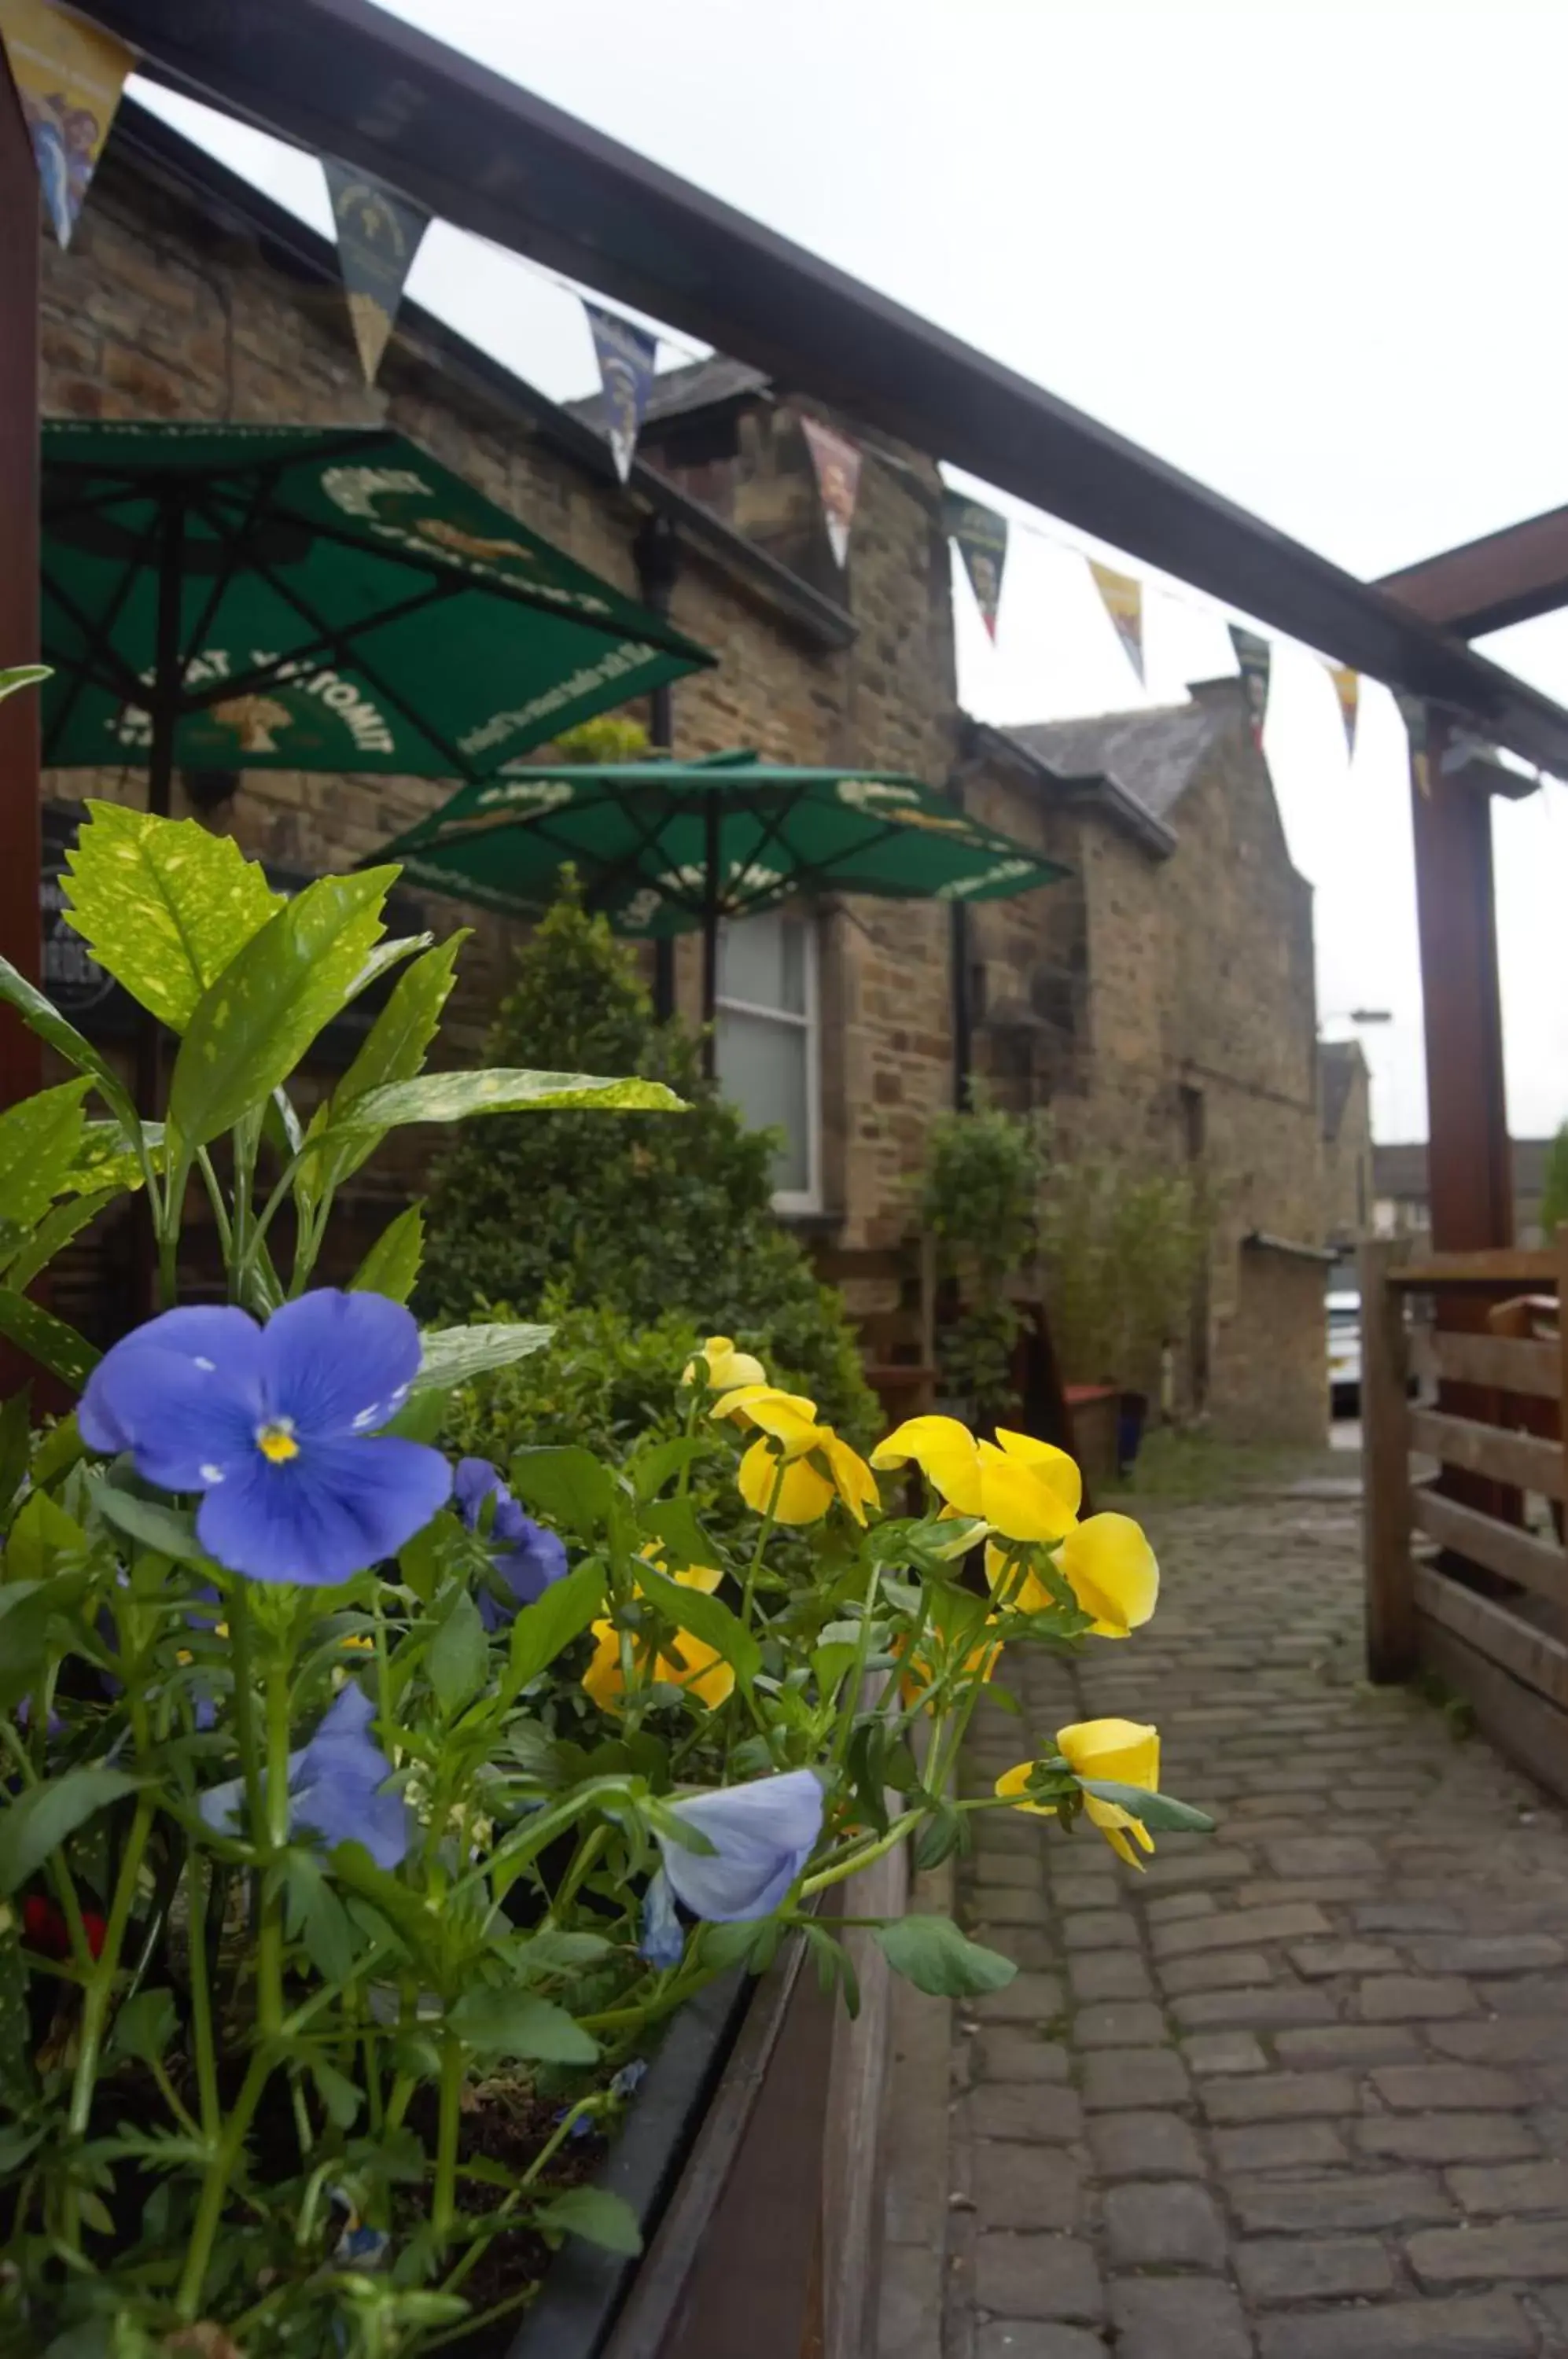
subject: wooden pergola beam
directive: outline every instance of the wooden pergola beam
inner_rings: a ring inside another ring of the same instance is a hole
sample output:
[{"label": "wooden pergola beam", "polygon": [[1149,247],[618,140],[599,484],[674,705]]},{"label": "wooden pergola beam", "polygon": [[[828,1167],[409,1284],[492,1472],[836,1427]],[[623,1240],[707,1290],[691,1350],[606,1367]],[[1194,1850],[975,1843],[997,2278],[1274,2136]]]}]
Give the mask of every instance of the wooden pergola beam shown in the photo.
[{"label": "wooden pergola beam", "polygon": [[1568,506],[1563,506],[1459,546],[1384,577],[1373,585],[1432,624],[1468,640],[1568,605]]}]

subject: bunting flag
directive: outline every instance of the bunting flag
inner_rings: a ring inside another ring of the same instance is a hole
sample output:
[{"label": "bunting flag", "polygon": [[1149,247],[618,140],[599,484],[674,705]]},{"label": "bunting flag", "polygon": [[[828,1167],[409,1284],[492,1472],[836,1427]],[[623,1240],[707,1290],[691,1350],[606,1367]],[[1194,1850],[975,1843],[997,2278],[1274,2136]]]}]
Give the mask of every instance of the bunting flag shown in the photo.
[{"label": "bunting flag", "polygon": [[134,52],[116,38],[45,0],[0,0],[0,30],[32,145],[46,209],[60,247],[68,246],[128,76],[136,63]]},{"label": "bunting flag", "polygon": [[1241,677],[1245,699],[1255,745],[1261,748],[1267,707],[1271,661],[1271,649],[1269,641],[1236,624],[1228,626]]},{"label": "bunting flag", "polygon": [[1330,663],[1327,667],[1335,691],[1345,737],[1348,760],[1355,756],[1359,700],[1359,674],[1352,668]]},{"label": "bunting flag", "polygon": [[859,447],[824,422],[804,415],[800,421],[810,450],[830,543],[836,563],[842,569],[846,565],[850,535],[857,502],[863,456]]},{"label": "bunting flag", "polygon": [[960,550],[987,634],[995,645],[1002,580],[1007,548],[1007,522],[1006,516],[958,493],[948,490],[943,495],[943,529]]},{"label": "bunting flag", "polygon": [[334,220],[341,266],[355,341],[366,386],[373,386],[393,327],[407,280],[430,218],[419,206],[377,181],[332,158],[321,158]]},{"label": "bunting flag", "polygon": [[1140,582],[1091,559],[1087,561],[1099,594],[1122,646],[1141,683],[1145,682],[1143,639],[1142,590]]},{"label": "bunting flag", "polygon": [[625,318],[583,302],[593,341],[606,411],[606,432],[617,474],[623,484],[628,480],[655,375],[658,343],[656,336]]},{"label": "bunting flag", "polygon": [[1432,793],[1429,717],[1425,701],[1402,690],[1395,690],[1397,703],[1407,732],[1411,776],[1421,799],[1430,800]]}]

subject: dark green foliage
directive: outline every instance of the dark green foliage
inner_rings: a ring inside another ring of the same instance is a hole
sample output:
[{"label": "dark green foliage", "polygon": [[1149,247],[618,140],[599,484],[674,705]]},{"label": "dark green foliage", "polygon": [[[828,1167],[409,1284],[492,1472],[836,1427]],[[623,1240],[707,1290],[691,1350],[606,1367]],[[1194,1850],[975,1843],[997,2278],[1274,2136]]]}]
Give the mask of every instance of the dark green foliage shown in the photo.
[{"label": "dark green foliage", "polygon": [[[818,1284],[800,1248],[770,1212],[771,1136],[752,1131],[701,1075],[699,1044],[678,1024],[658,1025],[626,951],[569,895],[554,907],[518,957],[516,976],[487,1047],[495,1060],[663,1080],[691,1103],[685,1114],[544,1113],[495,1117],[452,1148],[435,1174],[419,1307],[426,1318],[465,1319],[476,1301],[506,1302],[531,1318],[550,1288],[558,1300],[616,1312],[633,1335],[670,1315],[702,1335],[724,1332],[762,1356],[772,1376],[814,1397],[823,1417],[855,1438],[876,1421],[853,1336],[836,1297]],[[654,1397],[647,1392],[627,1407],[628,1424]]]}]

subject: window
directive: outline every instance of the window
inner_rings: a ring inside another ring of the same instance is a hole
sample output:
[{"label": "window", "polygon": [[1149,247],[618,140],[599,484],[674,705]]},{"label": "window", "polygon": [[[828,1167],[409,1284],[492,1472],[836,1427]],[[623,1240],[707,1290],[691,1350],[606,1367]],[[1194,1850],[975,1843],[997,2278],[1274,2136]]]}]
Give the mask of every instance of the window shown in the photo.
[{"label": "window", "polygon": [[809,919],[778,912],[726,925],[720,935],[716,1006],[716,1072],[724,1093],[755,1127],[776,1127],[785,1135],[774,1169],[775,1204],[782,1212],[815,1212],[821,1205],[819,1044],[816,937]]}]

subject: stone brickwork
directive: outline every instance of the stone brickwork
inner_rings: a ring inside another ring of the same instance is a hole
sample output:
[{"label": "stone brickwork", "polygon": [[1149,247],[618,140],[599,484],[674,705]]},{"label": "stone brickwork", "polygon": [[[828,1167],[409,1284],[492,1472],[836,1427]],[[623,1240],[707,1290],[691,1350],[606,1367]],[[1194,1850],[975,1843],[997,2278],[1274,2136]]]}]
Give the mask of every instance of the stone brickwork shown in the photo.
[{"label": "stone brickwork", "polygon": [[1369,1071],[1360,1042],[1325,1042],[1320,1049],[1320,1084],[1323,1112],[1323,1222],[1326,1239],[1344,1253],[1353,1251],[1357,1241],[1374,1233],[1374,1174]]},{"label": "stone brickwork", "polygon": [[[1224,709],[1213,756],[1181,799],[1171,856],[1160,857],[1100,810],[991,760],[966,765],[955,691],[950,575],[936,467],[925,457],[869,437],[847,574],[828,553],[797,406],[752,391],[713,425],[675,417],[649,428],[646,455],[740,536],[682,530],[672,618],[720,659],[672,690],[674,743],[689,755],[748,744],[768,757],[903,770],[959,789],[980,814],[1048,852],[1073,873],[1058,887],[965,914],[964,956],[985,1000],[975,1062],[1022,1103],[1051,1103],[1068,1138],[1163,1169],[1187,1155],[1194,1093],[1206,1123],[1205,1167],[1219,1211],[1205,1330],[1210,1407],[1227,1424],[1295,1432],[1302,1420],[1242,1340],[1269,1321],[1243,1299],[1249,1277],[1237,1242],[1249,1227],[1309,1239],[1312,1011],[1310,905],[1285,856],[1266,770],[1246,738],[1232,683],[1208,690]],[[364,388],[336,280],[245,229],[231,212],[112,144],[69,254],[44,247],[43,403],[50,415],[392,424],[587,566],[635,594],[634,546],[647,506],[583,457],[568,419],[421,330],[392,341],[376,390]],[[823,1212],[844,1245],[882,1245],[903,1235],[930,1121],[953,1100],[953,914],[945,906],[869,902],[821,908]],[[246,851],[299,872],[343,865],[375,850],[449,791],[441,782],[251,771],[208,823],[231,831]],[[474,922],[446,1052],[470,1056],[506,971],[509,929],[459,904],[430,904],[432,923]],[[49,794],[140,797],[142,774],[119,768],[50,776]],[[684,942],[677,962],[678,1000],[694,1015],[701,996],[697,945]],[[379,1165],[385,1187],[415,1185],[417,1169]],[[789,571],[762,580],[752,548]]]},{"label": "stone brickwork", "polygon": [[[1019,1962],[1009,1988],[953,2008],[952,2095],[932,2085],[930,2027],[907,2010],[898,2049],[925,2077],[923,2125],[909,2072],[894,2095],[899,2126],[879,2359],[1520,2359],[1568,2353],[1568,1816],[1424,1701],[1360,1685],[1361,1582],[1356,1500],[1300,1497],[1160,1511],[1149,1516],[1166,1581],[1157,1620],[1128,1645],[1095,1645],[1075,1671],[1032,1658],[1022,1677],[1029,1732],[997,1710],[977,1726],[965,1781],[974,1795],[1067,1720],[1105,1712],[1158,1721],[1165,1745],[1161,1784],[1217,1817],[1214,1836],[1162,1836],[1143,1876],[1124,1869],[1092,1829],[1068,1838],[1013,1813],[983,1814],[961,1889],[969,1929]],[[932,2160],[948,2172],[947,2230],[925,2254],[900,2240],[900,2215],[930,2223]]]}]

